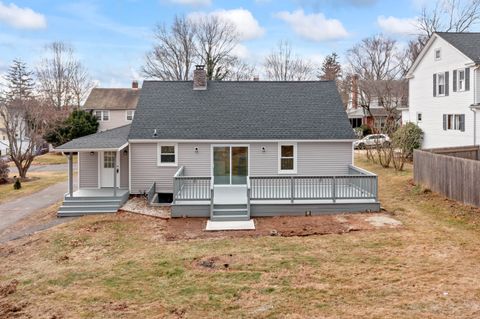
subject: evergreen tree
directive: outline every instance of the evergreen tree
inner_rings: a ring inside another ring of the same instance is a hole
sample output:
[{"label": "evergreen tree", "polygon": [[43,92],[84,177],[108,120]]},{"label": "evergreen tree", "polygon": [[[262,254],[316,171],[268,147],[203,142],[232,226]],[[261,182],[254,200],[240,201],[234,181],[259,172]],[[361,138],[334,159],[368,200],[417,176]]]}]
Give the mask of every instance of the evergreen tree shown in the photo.
[{"label": "evergreen tree", "polygon": [[6,101],[9,102],[16,100],[27,100],[34,97],[34,91],[35,83],[33,79],[33,71],[28,70],[26,63],[20,60],[14,59],[12,64],[9,68],[5,77],[7,84],[6,86],[7,88],[5,95]]},{"label": "evergreen tree", "polygon": [[331,80],[329,81],[338,80],[342,75],[342,70],[341,65],[338,60],[338,56],[335,52],[330,55],[326,56],[322,64],[321,71],[321,75],[320,73],[319,78],[322,80]]},{"label": "evergreen tree", "polygon": [[74,110],[69,116],[66,120],[59,122],[55,125],[51,126],[44,136],[44,139],[51,144],[56,147],[76,138],[95,133],[97,131],[99,124],[96,117],[90,113],[82,110]]}]

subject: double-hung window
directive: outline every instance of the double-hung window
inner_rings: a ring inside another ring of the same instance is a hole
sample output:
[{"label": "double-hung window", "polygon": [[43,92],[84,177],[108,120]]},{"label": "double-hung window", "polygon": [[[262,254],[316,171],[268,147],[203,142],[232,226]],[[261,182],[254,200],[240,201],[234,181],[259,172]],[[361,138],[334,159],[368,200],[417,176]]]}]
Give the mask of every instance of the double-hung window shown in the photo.
[{"label": "double-hung window", "polygon": [[161,166],[176,166],[177,164],[177,144],[158,144],[158,165]]},{"label": "double-hung window", "polygon": [[294,143],[288,143],[283,144],[279,144],[279,173],[296,173],[297,167],[297,145]]},{"label": "double-hung window", "polygon": [[465,70],[463,69],[457,71],[457,90],[460,91],[464,91],[465,89]]},{"label": "double-hung window", "polygon": [[444,114],[443,117],[443,126],[444,130],[458,130],[464,132],[465,130],[465,115],[463,114]]},{"label": "double-hung window", "polygon": [[437,91],[439,96],[441,96],[445,95],[445,74],[443,73],[438,73],[437,76]]},{"label": "double-hung window", "polygon": [[94,112],[94,116],[96,117],[98,121],[108,121],[109,119],[109,111],[107,110],[95,110]]},{"label": "double-hung window", "polygon": [[135,111],[133,110],[127,110],[126,113],[126,119],[127,121],[131,121],[133,120]]}]

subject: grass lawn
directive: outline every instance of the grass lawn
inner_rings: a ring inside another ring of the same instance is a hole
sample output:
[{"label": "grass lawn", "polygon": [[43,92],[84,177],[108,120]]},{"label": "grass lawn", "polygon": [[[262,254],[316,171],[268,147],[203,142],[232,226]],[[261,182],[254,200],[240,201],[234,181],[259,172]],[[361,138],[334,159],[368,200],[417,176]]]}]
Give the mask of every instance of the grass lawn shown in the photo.
[{"label": "grass lawn", "polygon": [[[67,157],[59,153],[50,152],[39,156],[35,157],[32,163],[32,165],[48,165],[63,164],[67,164]],[[73,162],[76,163],[77,161],[77,155],[73,155]],[[10,162],[8,166],[15,166],[14,162]]]},{"label": "grass lawn", "polygon": [[[13,184],[8,184],[0,185],[0,203],[20,197],[34,193],[54,184],[67,180],[67,172],[59,171],[61,172],[31,172],[27,173],[27,177],[32,179],[27,181],[22,182],[22,188],[18,190],[14,190]],[[10,175],[12,178],[14,174],[11,173]]]},{"label": "grass lawn", "polygon": [[[14,308],[16,317],[53,318],[234,318],[475,318],[480,316],[480,241],[479,210],[447,200],[411,184],[411,168],[399,173],[370,164],[359,158],[356,164],[378,173],[382,206],[404,224],[404,228],[351,232],[347,234],[299,237],[226,238],[214,239],[167,241],[163,235],[169,221],[127,214],[85,217],[30,237],[0,246],[0,285],[4,286],[14,280],[18,280],[16,291],[10,294],[0,292],[0,316],[8,316]],[[220,267],[208,268],[208,260],[218,260]]]}]

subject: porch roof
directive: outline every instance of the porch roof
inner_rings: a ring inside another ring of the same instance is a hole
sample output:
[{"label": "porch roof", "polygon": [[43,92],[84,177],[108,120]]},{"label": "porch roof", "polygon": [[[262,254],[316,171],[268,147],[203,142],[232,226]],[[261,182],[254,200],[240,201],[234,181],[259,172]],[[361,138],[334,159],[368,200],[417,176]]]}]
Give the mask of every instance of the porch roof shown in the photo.
[{"label": "porch roof", "polygon": [[128,144],[128,135],[130,131],[130,125],[124,126],[101,132],[97,132],[97,133],[78,138],[68,142],[56,148],[57,151],[63,151],[61,152],[70,151],[92,151],[96,150],[113,151],[118,150],[124,147]]}]

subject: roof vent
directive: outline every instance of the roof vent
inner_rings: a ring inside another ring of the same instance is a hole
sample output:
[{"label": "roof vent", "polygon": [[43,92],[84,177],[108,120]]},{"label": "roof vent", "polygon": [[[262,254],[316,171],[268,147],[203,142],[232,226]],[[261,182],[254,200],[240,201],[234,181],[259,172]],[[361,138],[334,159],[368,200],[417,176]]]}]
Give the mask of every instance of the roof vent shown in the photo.
[{"label": "roof vent", "polygon": [[207,79],[206,72],[204,68],[206,66],[202,65],[196,65],[196,69],[194,70],[193,81],[193,90],[206,90],[207,88]]},{"label": "roof vent", "polygon": [[157,129],[155,129],[154,128],[153,137],[157,137],[158,136],[157,131]]}]

